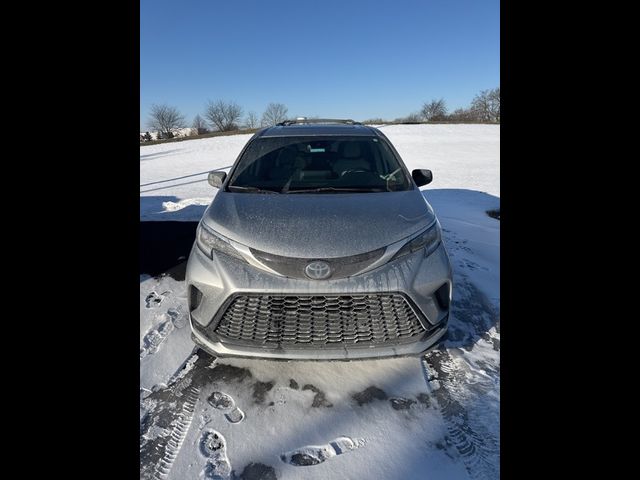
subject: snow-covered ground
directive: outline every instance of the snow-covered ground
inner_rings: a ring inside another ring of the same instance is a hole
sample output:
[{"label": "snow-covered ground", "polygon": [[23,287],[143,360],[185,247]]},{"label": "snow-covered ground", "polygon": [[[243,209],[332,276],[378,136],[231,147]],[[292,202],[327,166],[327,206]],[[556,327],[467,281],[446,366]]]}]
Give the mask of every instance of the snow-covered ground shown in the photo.
[{"label": "snow-covered ground", "polygon": [[[500,319],[499,264],[500,222],[486,215],[485,210],[499,208],[499,126],[454,125],[408,125],[383,128],[410,168],[426,167],[434,170],[434,182],[422,190],[438,215],[454,270],[454,293],[448,338],[444,347],[422,357],[344,362],[292,362],[214,358],[195,348],[189,337],[184,283],[167,275],[155,278],[140,275],[140,361],[141,371],[140,424],[141,478],[348,479],[499,479]],[[141,148],[141,183],[149,183],[231,165],[249,135],[198,140]],[[141,193],[141,220],[198,220],[214,193],[203,175],[169,182],[169,189]],[[176,185],[203,177],[204,181]],[[153,200],[158,195],[172,200]]]},{"label": "snow-covered ground", "polygon": [[[217,191],[207,183],[207,172],[213,170],[228,171],[243,147],[252,135],[246,134],[202,139],[140,147],[140,220],[175,220],[198,221]],[[500,196],[499,177],[499,125],[391,125],[380,127],[397,149],[409,169],[426,168],[433,170],[434,179],[427,189],[463,188],[487,193],[496,197]]]}]

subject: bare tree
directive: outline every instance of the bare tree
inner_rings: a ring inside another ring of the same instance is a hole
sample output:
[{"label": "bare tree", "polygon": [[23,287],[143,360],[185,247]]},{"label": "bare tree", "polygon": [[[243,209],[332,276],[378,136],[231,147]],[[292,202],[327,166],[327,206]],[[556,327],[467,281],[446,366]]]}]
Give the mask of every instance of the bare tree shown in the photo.
[{"label": "bare tree", "polygon": [[185,121],[185,117],[181,114],[177,108],[163,104],[159,105],[153,104],[150,111],[150,117],[148,123],[149,127],[158,131],[159,135],[158,136],[162,138],[173,138],[172,129],[184,127]]},{"label": "bare tree", "polygon": [[209,121],[212,127],[220,131],[229,131],[239,129],[238,124],[242,115],[242,108],[236,103],[219,100],[215,102],[209,101],[205,110],[205,116]]},{"label": "bare tree", "polygon": [[440,99],[436,100],[435,99],[428,103],[424,103],[421,112],[423,118],[428,121],[433,121],[444,120],[447,115],[447,110],[446,105],[444,99]]},{"label": "bare tree", "polygon": [[498,123],[500,123],[500,88],[498,87],[490,91],[489,96],[491,108],[491,113],[494,119]]},{"label": "bare tree", "polygon": [[421,114],[417,112],[413,112],[406,116],[407,117],[402,117],[394,119],[394,123],[407,124],[416,124],[420,123],[421,119]]},{"label": "bare tree", "polygon": [[500,122],[500,91],[499,87],[494,89],[481,91],[478,95],[475,96],[471,104],[471,108],[482,122]]},{"label": "bare tree", "polygon": [[252,111],[250,111],[247,116],[246,120],[246,124],[247,128],[252,129],[257,128],[258,126],[258,118],[256,113]]},{"label": "bare tree", "polygon": [[287,119],[288,109],[284,104],[280,103],[270,103],[267,107],[265,111],[262,116],[261,122],[262,126],[272,126],[282,122]]},{"label": "bare tree", "polygon": [[455,110],[447,116],[447,120],[452,122],[461,123],[474,123],[479,121],[478,117],[477,112],[469,108],[465,109],[460,108]]},{"label": "bare tree", "polygon": [[194,117],[192,128],[196,130],[197,131],[197,135],[200,135],[208,132],[207,126],[206,123],[202,117],[198,114]]},{"label": "bare tree", "polygon": [[361,122],[366,125],[382,124],[387,123],[386,121],[381,118],[374,118],[370,119],[364,120]]}]

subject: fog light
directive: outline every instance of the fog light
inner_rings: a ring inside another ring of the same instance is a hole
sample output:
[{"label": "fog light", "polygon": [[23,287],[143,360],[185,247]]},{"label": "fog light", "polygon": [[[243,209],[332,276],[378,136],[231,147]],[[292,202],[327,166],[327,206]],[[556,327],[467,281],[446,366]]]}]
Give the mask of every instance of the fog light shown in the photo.
[{"label": "fog light", "polygon": [[201,291],[191,284],[189,287],[189,309],[192,313],[199,305],[202,299],[203,295]]},{"label": "fog light", "polygon": [[439,306],[443,310],[448,310],[450,303],[450,288],[448,283],[445,283],[435,292],[435,296]]}]

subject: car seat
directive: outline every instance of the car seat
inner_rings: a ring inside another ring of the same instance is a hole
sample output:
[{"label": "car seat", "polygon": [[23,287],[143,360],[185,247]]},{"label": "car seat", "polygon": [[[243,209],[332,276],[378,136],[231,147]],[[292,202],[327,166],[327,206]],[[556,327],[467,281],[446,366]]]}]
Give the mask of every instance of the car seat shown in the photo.
[{"label": "car seat", "polygon": [[334,172],[339,176],[344,175],[346,171],[359,170],[371,171],[371,164],[364,158],[364,154],[361,142],[351,141],[347,141],[342,144],[340,150],[340,159],[334,162],[333,167]]},{"label": "car seat", "polygon": [[274,167],[269,170],[268,177],[271,180],[279,180],[288,179],[296,169],[296,162],[299,162],[298,152],[291,148],[283,148],[279,153],[274,163]]}]

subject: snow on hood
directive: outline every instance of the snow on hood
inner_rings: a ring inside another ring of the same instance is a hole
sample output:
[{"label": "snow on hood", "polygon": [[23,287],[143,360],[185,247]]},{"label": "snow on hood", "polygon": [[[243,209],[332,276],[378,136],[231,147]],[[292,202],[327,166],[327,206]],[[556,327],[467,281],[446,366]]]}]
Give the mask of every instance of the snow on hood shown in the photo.
[{"label": "snow on hood", "polygon": [[363,253],[387,246],[419,231],[433,222],[435,214],[418,189],[400,192],[329,194],[264,194],[219,192],[203,217],[203,222],[217,232],[237,242],[259,250],[278,255],[303,258],[333,258]]}]

